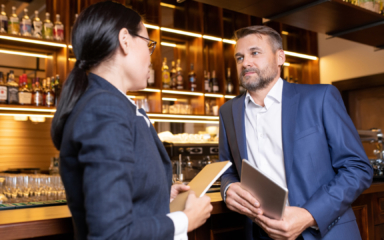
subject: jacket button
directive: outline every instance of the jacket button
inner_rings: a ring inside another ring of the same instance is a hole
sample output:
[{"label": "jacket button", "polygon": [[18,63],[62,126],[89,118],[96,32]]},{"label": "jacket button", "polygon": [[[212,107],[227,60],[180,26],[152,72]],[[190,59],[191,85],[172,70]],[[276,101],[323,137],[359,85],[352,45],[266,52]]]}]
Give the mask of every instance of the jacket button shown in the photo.
[{"label": "jacket button", "polygon": [[340,217],[338,217],[338,220],[340,220]]},{"label": "jacket button", "polygon": [[328,226],[328,230],[332,229],[331,228],[331,226]]}]

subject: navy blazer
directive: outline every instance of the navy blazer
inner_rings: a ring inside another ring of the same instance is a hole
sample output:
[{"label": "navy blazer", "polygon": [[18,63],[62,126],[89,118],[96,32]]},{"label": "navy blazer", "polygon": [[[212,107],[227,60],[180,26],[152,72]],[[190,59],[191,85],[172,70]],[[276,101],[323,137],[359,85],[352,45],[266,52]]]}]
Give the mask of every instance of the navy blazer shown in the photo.
[{"label": "navy blazer", "polygon": [[[373,170],[368,160],[354,125],[347,113],[339,92],[333,85],[315,85],[293,84],[284,81],[282,99],[282,136],[286,179],[289,192],[288,196],[290,205],[305,208],[311,213],[318,225],[319,232],[310,228],[302,233],[305,240],[312,239],[350,239],[361,239],[351,204],[372,182]],[[225,172],[221,178],[222,186],[222,194],[227,185],[240,180],[242,159],[248,159],[244,116],[245,93],[224,104],[220,110],[219,156],[221,161],[231,160],[233,164],[231,168]],[[225,112],[232,110],[233,122],[231,125],[223,116]],[[248,219],[246,225],[246,229],[252,229],[252,222]],[[252,234],[247,231],[248,239],[252,239]]]},{"label": "navy blazer", "polygon": [[165,215],[169,213],[170,195],[172,168],[170,160],[152,124],[149,128],[142,116],[136,116],[136,108],[119,90],[102,78],[90,72],[89,77],[89,86],[74,108],[65,125],[60,154],[60,172],[67,195],[68,205],[72,214],[76,239],[128,239],[132,240],[155,239],[174,239],[174,226],[172,220]]}]

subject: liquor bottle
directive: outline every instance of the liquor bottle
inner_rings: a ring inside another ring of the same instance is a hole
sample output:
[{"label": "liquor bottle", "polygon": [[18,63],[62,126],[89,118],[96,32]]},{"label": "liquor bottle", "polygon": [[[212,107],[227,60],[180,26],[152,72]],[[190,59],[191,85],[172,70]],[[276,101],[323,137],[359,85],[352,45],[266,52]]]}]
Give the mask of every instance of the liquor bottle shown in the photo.
[{"label": "liquor bottle", "polygon": [[155,83],[155,72],[152,66],[152,63],[150,66],[150,75],[147,81],[147,86],[149,87],[153,87]]},{"label": "liquor bottle", "polygon": [[227,77],[226,90],[227,94],[233,94],[234,87],[232,82],[231,75],[231,70],[229,67],[227,70]]},{"label": "liquor bottle", "polygon": [[176,89],[177,87],[177,72],[175,67],[175,63],[176,62],[172,61],[172,68],[170,73],[171,83],[171,89]]},{"label": "liquor bottle", "polygon": [[53,32],[54,38],[54,40],[59,41],[63,41],[64,39],[64,26],[60,21],[60,15],[58,14],[56,14],[56,20],[54,26]]},{"label": "liquor bottle", "polygon": [[45,78],[43,78],[42,83],[42,87],[41,87],[43,98],[43,106],[47,105],[46,104],[46,90],[47,82]]},{"label": "liquor bottle", "polygon": [[54,105],[57,106],[58,106],[58,104],[61,92],[60,78],[58,74],[57,74],[55,79],[54,90],[55,94],[55,98]]},{"label": "liquor bottle", "polygon": [[52,40],[53,38],[53,25],[51,21],[50,20],[50,14],[48,13],[46,13],[46,19],[44,20],[42,32],[43,34],[43,38],[45,39]]},{"label": "liquor bottle", "polygon": [[210,72],[208,71],[209,72],[204,71],[204,84],[205,92],[211,92],[210,81]]},{"label": "liquor bottle", "polygon": [[53,90],[52,90],[50,78],[48,77],[46,81],[47,83],[47,87],[45,93],[45,105],[48,107],[53,107],[55,104],[55,95]]},{"label": "liquor bottle", "polygon": [[27,76],[26,74],[22,74],[20,77],[19,83],[20,82],[21,82],[21,86],[19,89],[18,98],[19,96],[19,104],[22,105],[30,105],[32,101],[32,94],[29,88],[28,89],[27,80]]},{"label": "liquor bottle", "polygon": [[219,91],[219,84],[217,79],[216,76],[215,70],[213,70],[212,73],[212,80],[211,78],[212,84],[212,92],[214,93],[218,93]]},{"label": "liquor bottle", "polygon": [[8,33],[8,18],[5,11],[5,5],[3,4],[1,4],[0,22],[0,33]]},{"label": "liquor bottle", "polygon": [[191,64],[191,70],[189,74],[189,83],[190,87],[189,85],[191,91],[196,91],[197,86],[196,81],[196,76],[194,70],[194,66],[195,65]]},{"label": "liquor bottle", "polygon": [[37,78],[35,79],[33,95],[32,100],[32,105],[37,106],[43,106],[43,92],[40,86],[40,83],[39,78]]},{"label": "liquor bottle", "polygon": [[177,71],[176,73],[177,85],[176,89],[180,90],[184,89],[184,84],[182,72],[182,69],[180,65],[181,65],[180,63],[180,59],[178,59],[177,62],[177,66],[176,71]]},{"label": "liquor bottle", "polygon": [[33,19],[32,28],[32,33],[33,37],[40,38],[42,38],[42,30],[43,26],[42,22],[39,17],[38,14],[40,13],[37,11],[35,11],[35,18]]},{"label": "liquor bottle", "polygon": [[2,104],[6,104],[8,100],[8,99],[7,95],[8,97],[7,91],[8,93],[8,87],[6,83],[4,81],[4,77],[3,72],[0,72],[0,103]]},{"label": "liquor bottle", "polygon": [[164,58],[164,60],[162,68],[162,77],[163,89],[169,89],[170,87],[170,76],[169,69],[167,65],[167,58]]},{"label": "liquor bottle", "polygon": [[8,34],[20,35],[20,24],[18,16],[16,14],[16,7],[13,6],[12,9],[12,14],[9,18],[8,23]]},{"label": "liquor bottle", "polygon": [[19,103],[18,98],[18,94],[19,88],[18,90],[18,85],[14,78],[14,72],[15,71],[11,70],[8,76],[7,84],[8,86],[8,93],[7,91],[8,99],[8,104],[17,104]]},{"label": "liquor bottle", "polygon": [[26,7],[24,10],[24,15],[22,19],[21,18],[20,28],[20,32],[22,36],[32,36],[32,27],[31,20],[28,15],[28,10]]}]

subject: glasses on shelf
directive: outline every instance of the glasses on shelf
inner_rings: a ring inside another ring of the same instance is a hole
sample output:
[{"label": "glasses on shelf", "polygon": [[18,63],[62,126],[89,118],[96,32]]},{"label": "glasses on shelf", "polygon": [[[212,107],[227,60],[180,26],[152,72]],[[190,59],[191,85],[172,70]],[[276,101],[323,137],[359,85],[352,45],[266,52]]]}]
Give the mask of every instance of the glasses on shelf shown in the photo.
[{"label": "glasses on shelf", "polygon": [[152,55],[152,53],[153,53],[156,46],[157,42],[148,38],[135,34],[130,34],[137,37],[138,37],[147,41],[148,41],[147,46],[148,46],[150,55]]}]

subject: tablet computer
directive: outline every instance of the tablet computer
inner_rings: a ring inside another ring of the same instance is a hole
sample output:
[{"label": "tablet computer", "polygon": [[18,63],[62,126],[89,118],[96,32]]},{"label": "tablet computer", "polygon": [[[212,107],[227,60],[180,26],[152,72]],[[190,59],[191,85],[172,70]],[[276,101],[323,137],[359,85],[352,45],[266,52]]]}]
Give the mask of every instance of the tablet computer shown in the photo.
[{"label": "tablet computer", "polygon": [[279,185],[272,180],[250,164],[248,160],[243,159],[242,163],[241,180],[241,184],[243,188],[249,192],[259,201],[261,209],[263,210],[264,215],[270,218],[278,220],[282,218],[286,204],[288,193],[287,189]]}]

